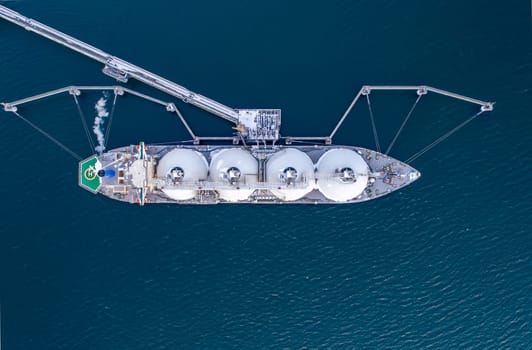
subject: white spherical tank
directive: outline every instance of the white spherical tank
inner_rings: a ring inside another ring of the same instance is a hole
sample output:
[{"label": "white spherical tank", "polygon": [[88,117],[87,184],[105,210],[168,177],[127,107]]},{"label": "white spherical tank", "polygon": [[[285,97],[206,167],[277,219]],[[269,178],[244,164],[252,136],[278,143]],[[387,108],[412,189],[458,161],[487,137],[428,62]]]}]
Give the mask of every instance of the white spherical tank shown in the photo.
[{"label": "white spherical tank", "polygon": [[228,201],[233,202],[245,200],[255,191],[255,187],[258,179],[258,160],[249,152],[241,148],[227,148],[212,152],[209,170],[209,175],[210,181],[220,184],[218,191],[220,198]]},{"label": "white spherical tank", "polygon": [[276,186],[270,191],[277,197],[286,201],[294,201],[300,199],[314,189],[314,164],[308,155],[301,151],[293,148],[287,148],[273,154],[268,160],[266,166],[266,176],[268,184],[273,184]]},{"label": "white spherical tank", "polygon": [[318,188],[325,197],[336,202],[343,202],[353,199],[361,194],[367,186],[369,173],[369,167],[362,157],[355,151],[348,149],[331,149],[323,154],[318,161],[316,166],[317,172],[316,171]]},{"label": "white spherical tank", "polygon": [[[168,186],[162,188],[162,191],[170,198],[176,200],[186,200],[194,198],[196,194],[196,190],[189,187],[194,186],[197,181],[207,179],[208,173],[208,165],[207,161],[203,155],[195,150],[187,149],[174,149],[163,156],[159,161],[156,168],[158,178],[167,179]],[[180,186],[187,186],[190,188],[180,188]]]}]

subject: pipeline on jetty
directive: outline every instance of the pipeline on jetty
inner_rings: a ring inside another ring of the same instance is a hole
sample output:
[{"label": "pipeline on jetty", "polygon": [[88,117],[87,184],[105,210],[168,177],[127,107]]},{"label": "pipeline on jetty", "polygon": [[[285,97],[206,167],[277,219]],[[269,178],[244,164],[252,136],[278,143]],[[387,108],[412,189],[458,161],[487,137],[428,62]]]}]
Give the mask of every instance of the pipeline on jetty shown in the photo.
[{"label": "pipeline on jetty", "polygon": [[103,72],[108,75],[122,82],[127,82],[128,78],[133,78],[175,97],[235,124],[238,122],[238,111],[202,95],[195,93],[180,85],[103,51],[86,43],[32,19],[26,17],[10,9],[0,5],[0,17],[26,29],[58,43],[92,59],[100,62],[104,64]]}]

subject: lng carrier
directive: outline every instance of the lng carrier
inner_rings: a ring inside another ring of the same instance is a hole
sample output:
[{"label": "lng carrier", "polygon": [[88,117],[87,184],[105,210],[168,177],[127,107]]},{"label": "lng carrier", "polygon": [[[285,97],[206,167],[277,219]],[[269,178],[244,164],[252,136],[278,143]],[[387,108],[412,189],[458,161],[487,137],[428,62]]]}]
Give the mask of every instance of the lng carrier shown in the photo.
[{"label": "lng carrier", "polygon": [[[383,196],[410,184],[420,177],[420,172],[409,165],[388,155],[391,147],[422,96],[430,92],[466,101],[480,106],[480,111],[468,121],[493,108],[493,103],[478,100],[428,86],[362,86],[330,135],[317,137],[280,137],[281,109],[234,109],[182,86],[9,9],[0,5],[0,17],[102,63],[104,73],[123,83],[135,79],[182,101],[202,109],[233,124],[234,135],[222,137],[203,137],[195,135],[175,104],[157,99],[121,86],[69,86],[16,101],[2,104],[5,111],[14,113],[46,136],[50,136],[19,115],[17,106],[61,93],[69,93],[78,104],[77,96],[84,90],[112,90],[115,97],[130,94],[161,105],[169,112],[176,114],[192,137],[192,144],[154,145],[141,143],[106,151],[102,149],[86,159],[82,159],[52,138],[52,140],[79,159],[79,185],[86,190],[125,202],[141,204],[151,203],[213,204],[218,203],[349,203],[365,201]],[[417,100],[386,152],[381,151],[371,109],[369,96],[373,90],[411,90],[417,93]],[[367,99],[377,150],[360,147],[333,145],[331,140],[357,102]],[[444,139],[440,139],[421,151],[425,152]]]},{"label": "lng carrier", "polygon": [[111,198],[134,203],[184,203],[207,204],[223,202],[244,203],[332,203],[359,202],[379,197],[409,184],[420,176],[419,172],[408,165],[375,151],[356,147],[324,145],[302,146],[221,146],[198,145],[184,146],[151,146],[141,144],[115,149],[98,156],[92,156],[80,163],[80,185],[88,190],[101,193]]}]

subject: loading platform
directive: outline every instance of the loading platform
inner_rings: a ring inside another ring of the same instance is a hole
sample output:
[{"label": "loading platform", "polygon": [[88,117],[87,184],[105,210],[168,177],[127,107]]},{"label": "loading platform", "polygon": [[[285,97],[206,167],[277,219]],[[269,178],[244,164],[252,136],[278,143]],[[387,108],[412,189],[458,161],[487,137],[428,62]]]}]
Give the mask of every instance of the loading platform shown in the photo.
[{"label": "loading platform", "polygon": [[[205,141],[232,141],[235,145],[242,142],[245,146],[247,141],[266,146],[268,142],[273,146],[280,138],[287,146],[295,142],[332,144],[332,139],[359,100],[366,100],[369,112],[376,150],[380,152],[381,148],[370,100],[371,92],[375,90],[414,90],[418,96],[384,153],[388,155],[421,99],[429,92],[460,100],[480,106],[480,111],[412,156],[407,162],[415,159],[444,140],[483,113],[492,111],[494,103],[480,100],[426,85],[401,85],[397,86],[381,85],[368,85],[362,86],[330,134],[323,136],[280,136],[281,116],[281,109],[235,109],[200,94],[193,92],[178,84],[117,57],[46,25],[22,15],[0,4],[0,17],[103,64],[103,73],[121,82],[125,83],[132,78],[216,116],[235,124],[233,136],[207,137],[198,136],[194,133],[177,107],[173,102],[166,102],[121,86],[70,86],[50,91],[12,102],[0,103],[5,111],[12,112],[32,126],[37,127],[17,113],[17,106],[54,95],[66,92],[73,96],[81,116],[81,111],[76,97],[84,90],[113,90],[115,94],[114,106],[117,96],[127,93],[164,106],[168,112],[175,113],[188,131],[195,145]],[[59,143],[41,130],[42,134]]]}]

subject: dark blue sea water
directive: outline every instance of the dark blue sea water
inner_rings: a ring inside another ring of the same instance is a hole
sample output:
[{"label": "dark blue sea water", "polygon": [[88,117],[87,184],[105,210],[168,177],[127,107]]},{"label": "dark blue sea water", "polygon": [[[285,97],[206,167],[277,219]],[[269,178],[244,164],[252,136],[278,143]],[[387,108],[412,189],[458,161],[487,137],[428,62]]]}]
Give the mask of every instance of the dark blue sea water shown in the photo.
[{"label": "dark blue sea water", "polygon": [[[90,194],[77,186],[77,162],[11,114],[0,112],[1,206],[0,245],[2,349],[532,349],[532,153],[532,39],[531,4],[526,1],[368,1],[291,2],[283,1],[81,1],[49,0],[45,1],[2,1],[5,5],[234,107],[270,107],[283,109],[283,135],[312,135],[328,133],[362,84],[426,84],[497,102],[495,112],[484,115],[412,164],[424,174],[415,184],[384,198],[359,205],[325,206],[132,206]],[[9,101],[69,84],[114,84],[100,73],[101,65],[4,21],[0,21],[0,100]],[[176,140],[188,137],[174,118],[161,109],[129,97],[119,101],[108,146]],[[420,104],[392,154],[402,160],[477,111],[474,106],[428,95]],[[20,112],[83,156],[91,154],[74,106],[68,95],[25,106]],[[374,93],[373,100],[376,123],[384,146],[390,141],[416,95]],[[362,104],[356,108],[335,141],[374,148],[367,111]],[[185,105],[182,109],[197,132],[206,135],[230,134],[229,124]],[[99,93],[81,97],[88,119]],[[133,88],[163,96],[132,81]]]}]

